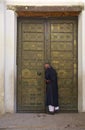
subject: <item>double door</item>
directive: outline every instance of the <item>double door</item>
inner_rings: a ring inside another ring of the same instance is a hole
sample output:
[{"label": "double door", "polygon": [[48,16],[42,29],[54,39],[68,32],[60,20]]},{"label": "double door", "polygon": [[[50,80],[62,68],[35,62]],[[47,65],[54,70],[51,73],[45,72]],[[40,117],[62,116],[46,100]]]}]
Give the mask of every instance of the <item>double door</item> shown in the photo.
[{"label": "double door", "polygon": [[51,64],[56,70],[58,74],[58,84],[59,102],[60,110],[63,111],[77,111],[77,98],[78,100],[77,93],[77,87],[78,89],[77,82],[77,20],[75,19],[71,19],[69,20],[68,18],[64,19],[29,19],[19,18],[18,21],[18,34],[17,55],[17,84],[17,111],[20,112],[44,112],[45,110],[45,98],[46,94],[44,76],[44,66],[45,62],[50,62]]}]

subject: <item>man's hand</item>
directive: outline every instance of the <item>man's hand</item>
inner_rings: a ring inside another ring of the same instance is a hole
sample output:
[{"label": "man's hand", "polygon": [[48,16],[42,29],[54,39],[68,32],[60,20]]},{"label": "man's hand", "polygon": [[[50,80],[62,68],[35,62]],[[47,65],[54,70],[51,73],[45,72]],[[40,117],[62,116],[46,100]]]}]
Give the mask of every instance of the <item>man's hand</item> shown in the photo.
[{"label": "man's hand", "polygon": [[46,80],[46,83],[50,83],[51,81],[50,80]]}]

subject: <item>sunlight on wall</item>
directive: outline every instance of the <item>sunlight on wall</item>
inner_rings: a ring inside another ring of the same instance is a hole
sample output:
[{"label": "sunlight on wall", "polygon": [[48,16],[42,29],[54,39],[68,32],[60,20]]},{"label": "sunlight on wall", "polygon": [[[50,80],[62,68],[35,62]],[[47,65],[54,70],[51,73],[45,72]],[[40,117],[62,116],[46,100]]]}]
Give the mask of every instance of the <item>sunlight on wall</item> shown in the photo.
[{"label": "sunlight on wall", "polygon": [[18,4],[16,5],[21,4],[21,5],[23,4],[27,5],[25,4],[34,5],[51,5],[64,4],[62,5],[67,4],[77,4],[77,1],[80,5],[81,2],[85,2],[85,0],[6,0],[7,4]]}]

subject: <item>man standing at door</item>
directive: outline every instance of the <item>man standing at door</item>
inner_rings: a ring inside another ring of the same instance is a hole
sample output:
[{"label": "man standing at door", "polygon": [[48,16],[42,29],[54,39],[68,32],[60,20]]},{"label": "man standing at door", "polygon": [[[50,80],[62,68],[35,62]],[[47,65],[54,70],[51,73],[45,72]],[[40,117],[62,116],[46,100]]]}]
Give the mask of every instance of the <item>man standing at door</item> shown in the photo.
[{"label": "man standing at door", "polygon": [[46,88],[46,105],[48,108],[49,113],[55,114],[54,113],[54,112],[59,110],[58,97],[58,87],[57,78],[57,74],[55,70],[54,71],[53,67],[51,67],[49,63],[46,63],[45,66],[45,74]]}]

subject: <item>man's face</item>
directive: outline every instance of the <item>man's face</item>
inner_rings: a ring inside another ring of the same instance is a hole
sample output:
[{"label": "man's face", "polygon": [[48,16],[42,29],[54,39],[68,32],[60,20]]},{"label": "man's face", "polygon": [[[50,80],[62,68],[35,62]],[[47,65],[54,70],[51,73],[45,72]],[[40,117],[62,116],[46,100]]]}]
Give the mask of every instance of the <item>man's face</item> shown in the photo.
[{"label": "man's face", "polygon": [[47,69],[51,66],[49,64],[45,64],[44,68],[45,66],[45,69]]}]

